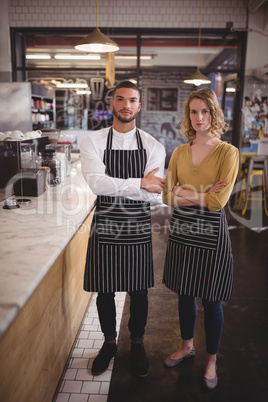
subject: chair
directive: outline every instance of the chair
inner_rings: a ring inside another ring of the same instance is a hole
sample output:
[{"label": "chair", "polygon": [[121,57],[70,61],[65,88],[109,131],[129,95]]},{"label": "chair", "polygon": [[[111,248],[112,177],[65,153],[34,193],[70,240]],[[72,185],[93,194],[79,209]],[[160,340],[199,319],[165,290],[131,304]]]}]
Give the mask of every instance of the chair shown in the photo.
[{"label": "chair", "polygon": [[[259,155],[253,156],[247,158],[245,163],[244,174],[244,182],[241,190],[239,199],[237,207],[239,207],[242,200],[242,216],[245,215],[247,208],[249,200],[260,200],[264,202],[264,207],[266,216],[268,216],[268,210],[267,206],[268,198],[268,155]],[[254,196],[252,190],[252,182],[254,176],[262,176],[262,197]]]},{"label": "chair", "polygon": [[257,152],[257,155],[264,156],[264,155],[268,155],[268,138],[266,137],[261,137],[259,141]]}]

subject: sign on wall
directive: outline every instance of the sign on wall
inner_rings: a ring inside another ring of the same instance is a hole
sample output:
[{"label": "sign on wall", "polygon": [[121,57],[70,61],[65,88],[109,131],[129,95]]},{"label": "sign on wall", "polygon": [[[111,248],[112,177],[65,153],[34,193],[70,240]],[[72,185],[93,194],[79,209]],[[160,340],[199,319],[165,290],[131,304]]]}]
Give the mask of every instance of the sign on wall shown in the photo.
[{"label": "sign on wall", "polygon": [[178,109],[178,88],[153,88],[149,87],[151,88],[147,88],[147,111],[163,111],[176,112]]}]

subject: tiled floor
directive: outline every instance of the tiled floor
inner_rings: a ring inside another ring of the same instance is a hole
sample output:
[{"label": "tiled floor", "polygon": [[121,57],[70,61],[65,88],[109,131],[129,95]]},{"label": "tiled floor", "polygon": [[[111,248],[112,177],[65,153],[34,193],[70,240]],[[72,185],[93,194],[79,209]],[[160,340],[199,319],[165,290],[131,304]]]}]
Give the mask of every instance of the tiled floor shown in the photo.
[{"label": "tiled floor", "polygon": [[[55,398],[55,402],[107,402],[109,389],[113,366],[113,358],[107,371],[99,376],[93,376],[90,370],[94,359],[103,343],[103,335],[100,328],[96,305],[96,298],[97,294],[93,294],[90,303],[88,310],[86,314],[79,333],[77,339],[76,343],[71,353],[69,361],[67,363],[67,369],[63,374],[63,378],[59,386],[59,391]],[[116,302],[117,320],[117,329],[118,335],[120,326],[126,293],[124,292],[117,292],[115,298]]]}]

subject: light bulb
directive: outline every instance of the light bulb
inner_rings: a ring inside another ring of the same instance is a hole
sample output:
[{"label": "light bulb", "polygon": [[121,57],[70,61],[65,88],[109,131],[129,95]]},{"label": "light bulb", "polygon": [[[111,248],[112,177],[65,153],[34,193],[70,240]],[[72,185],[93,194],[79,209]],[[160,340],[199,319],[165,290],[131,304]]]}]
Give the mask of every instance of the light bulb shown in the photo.
[{"label": "light bulb", "polygon": [[200,79],[201,80],[195,79],[194,78],[193,82],[195,86],[200,86],[201,85],[203,81]]}]

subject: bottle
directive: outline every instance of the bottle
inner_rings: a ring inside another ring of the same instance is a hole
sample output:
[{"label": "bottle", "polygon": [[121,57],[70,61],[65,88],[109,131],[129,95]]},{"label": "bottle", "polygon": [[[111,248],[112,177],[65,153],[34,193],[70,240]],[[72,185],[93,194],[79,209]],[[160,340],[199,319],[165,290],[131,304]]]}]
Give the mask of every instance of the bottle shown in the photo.
[{"label": "bottle", "polygon": [[50,168],[49,178],[48,183],[49,181],[49,185],[54,186],[61,183],[61,163],[56,157],[56,153],[54,149],[46,149],[42,151],[41,167],[45,166]]}]

